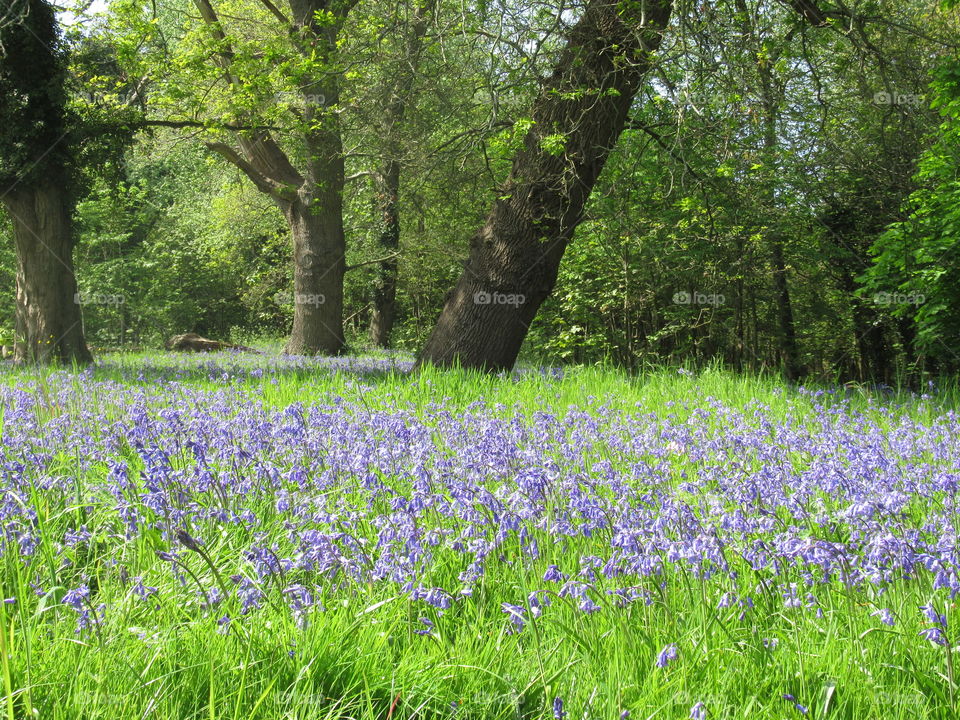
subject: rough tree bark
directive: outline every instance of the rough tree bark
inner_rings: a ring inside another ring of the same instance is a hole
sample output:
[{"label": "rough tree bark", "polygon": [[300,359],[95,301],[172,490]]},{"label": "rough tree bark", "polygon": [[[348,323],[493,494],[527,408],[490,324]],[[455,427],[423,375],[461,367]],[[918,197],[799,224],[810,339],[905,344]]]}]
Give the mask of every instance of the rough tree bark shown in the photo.
[{"label": "rough tree bark", "polygon": [[[339,174],[332,170],[322,187],[311,188],[307,182],[301,188],[295,200],[279,203],[290,228],[293,242],[294,292],[294,314],[292,330],[284,351],[291,354],[338,353],[344,348],[343,315],[343,288],[345,269],[345,241],[342,218],[343,167],[341,162]],[[339,180],[330,182],[331,175]]]},{"label": "rough tree bark", "polygon": [[67,198],[62,184],[48,180],[36,184],[16,186],[3,196],[3,204],[12,220],[17,261],[14,361],[19,363],[56,361],[86,363],[92,359],[84,339],[79,300],[72,259],[74,241],[71,222],[72,205]]},{"label": "rough tree bark", "polygon": [[581,219],[583,208],[610,152],[626,124],[630,107],[660,44],[671,13],[671,0],[589,0],[578,22],[571,29],[557,66],[532,107],[532,124],[483,227],[471,239],[466,268],[448,297],[439,320],[418,359],[418,364],[451,365],[494,371],[512,368],[536,312],[553,289],[563,253]]},{"label": "rough tree bark", "polygon": [[17,261],[14,359],[18,362],[88,362],[92,359],[83,337],[80,307],[73,267],[72,211],[69,130],[65,113],[65,59],[62,52],[58,27],[52,6],[43,0],[9,0],[0,23],[0,200],[12,222]]}]

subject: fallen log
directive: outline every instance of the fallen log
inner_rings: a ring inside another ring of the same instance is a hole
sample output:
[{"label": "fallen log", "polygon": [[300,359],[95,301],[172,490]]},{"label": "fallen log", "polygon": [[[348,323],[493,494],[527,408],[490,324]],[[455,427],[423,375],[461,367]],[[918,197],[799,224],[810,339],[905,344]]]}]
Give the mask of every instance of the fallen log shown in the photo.
[{"label": "fallen log", "polygon": [[195,333],[186,333],[170,337],[165,346],[167,350],[181,352],[212,352],[226,350],[236,350],[260,354],[260,352],[250,347],[205,338]]}]

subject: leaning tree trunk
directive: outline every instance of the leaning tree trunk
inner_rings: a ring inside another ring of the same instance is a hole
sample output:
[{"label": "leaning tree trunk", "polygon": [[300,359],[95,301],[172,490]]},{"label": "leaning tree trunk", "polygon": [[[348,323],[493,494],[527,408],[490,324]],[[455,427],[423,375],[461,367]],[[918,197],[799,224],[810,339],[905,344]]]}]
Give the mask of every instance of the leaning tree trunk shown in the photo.
[{"label": "leaning tree trunk", "polygon": [[52,180],[42,180],[31,186],[18,186],[3,196],[3,203],[12,220],[17,259],[15,333],[14,360],[19,363],[56,361],[88,363],[92,359],[84,339],[80,306],[73,266],[73,241],[70,206],[62,185]]},{"label": "leaning tree trunk", "polygon": [[585,204],[611,150],[625,126],[633,99],[641,86],[670,17],[670,0],[619,1],[591,0],[570,32],[556,69],[535,102],[531,113],[532,125],[513,162],[512,169],[483,227],[472,237],[465,270],[449,295],[437,324],[418,359],[418,364],[453,365],[492,371],[512,368],[537,310],[553,289],[564,252],[580,220]]}]

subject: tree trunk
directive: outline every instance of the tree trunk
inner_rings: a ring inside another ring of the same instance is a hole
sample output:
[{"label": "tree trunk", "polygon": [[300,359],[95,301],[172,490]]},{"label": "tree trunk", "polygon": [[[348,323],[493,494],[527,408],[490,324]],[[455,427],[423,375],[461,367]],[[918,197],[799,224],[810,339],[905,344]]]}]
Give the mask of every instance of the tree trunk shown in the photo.
[{"label": "tree trunk", "polygon": [[294,310],[293,327],[284,351],[290,354],[310,355],[320,353],[334,355],[342,352],[345,342],[343,327],[343,284],[345,269],[345,242],[342,219],[342,199],[340,191],[321,191],[315,199],[309,194],[310,187],[299,191],[296,201],[281,205],[292,234],[294,279]]},{"label": "tree trunk", "polygon": [[[304,102],[303,122],[310,129],[303,135],[308,156],[302,183],[288,212],[294,247],[294,321],[286,352],[293,354],[340,354],[345,348],[343,313],[346,245],[343,218],[343,195],[345,187],[345,165],[339,112],[334,110],[340,103],[340,77],[337,72],[322,73],[302,89]],[[339,25],[326,26],[319,19],[319,14],[327,7],[318,0],[291,0],[294,22],[316,39],[315,53],[318,49],[328,63],[336,62]],[[340,23],[356,0],[347,0],[341,4]]]},{"label": "tree trunk", "polygon": [[80,304],[73,266],[73,240],[71,224],[71,207],[61,183],[50,180],[42,180],[31,186],[17,186],[3,196],[3,203],[12,220],[17,259],[15,333],[14,359],[18,363],[44,362],[89,363],[92,359],[83,336]]},{"label": "tree trunk", "polygon": [[540,305],[553,290],[562,256],[581,218],[583,208],[614,144],[625,126],[633,99],[641,86],[670,16],[671,2],[663,0],[636,3],[590,0],[571,32],[555,70],[535,102],[531,114],[533,122],[483,227],[471,238],[466,268],[448,297],[436,326],[418,360],[418,366],[426,363],[497,371],[511,368]]},{"label": "tree trunk", "polygon": [[419,66],[429,19],[437,4],[437,0],[415,0],[401,60],[396,69],[393,82],[389,84],[379,129],[384,142],[383,165],[374,173],[375,211],[381,222],[376,251],[385,259],[378,263],[372,295],[373,312],[370,327],[370,338],[377,347],[388,348],[395,319],[400,231],[399,198],[401,174],[402,145],[400,136],[408,105],[413,102],[412,93]]},{"label": "tree trunk", "polygon": [[[779,216],[780,210],[776,196],[779,138],[777,130],[777,122],[783,97],[783,88],[779,87],[773,69],[776,61],[766,55],[767,50],[763,37],[756,37],[756,66],[760,83],[763,112],[763,140],[764,162],[770,174],[765,193],[768,214]],[[779,343],[784,375],[789,380],[797,380],[804,372],[801,364],[788,279],[783,240],[779,229],[767,227],[766,233],[770,249],[770,257],[779,332]],[[738,8],[744,19],[746,32],[755,35],[756,29],[746,19],[750,17],[744,2],[738,2]]]},{"label": "tree trunk", "polygon": [[370,328],[371,341],[378,347],[386,348],[390,347],[390,340],[395,317],[398,263],[396,255],[399,249],[400,231],[399,203],[400,163],[395,158],[387,161],[383,172],[377,174],[375,192],[381,225],[378,237],[377,251],[385,257],[378,265],[373,288],[373,312]]},{"label": "tree trunk", "polygon": [[888,382],[889,378],[887,355],[885,346],[883,327],[878,321],[876,314],[856,293],[858,287],[855,272],[863,270],[851,262],[842,264],[840,272],[840,287],[850,300],[855,343],[857,348],[859,371],[854,378],[861,381]]},{"label": "tree trunk", "polygon": [[776,303],[778,307],[777,311],[784,365],[784,373],[787,379],[792,381],[802,377],[803,371],[800,361],[795,325],[782,240],[773,236],[770,240]]}]

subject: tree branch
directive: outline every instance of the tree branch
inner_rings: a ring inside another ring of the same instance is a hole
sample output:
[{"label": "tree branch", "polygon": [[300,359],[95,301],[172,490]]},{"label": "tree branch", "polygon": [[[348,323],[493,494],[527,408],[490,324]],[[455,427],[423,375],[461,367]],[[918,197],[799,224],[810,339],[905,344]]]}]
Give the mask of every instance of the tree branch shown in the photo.
[{"label": "tree branch", "polygon": [[[824,27],[828,25],[829,21],[828,14],[820,8],[814,0],[780,0],[781,3],[791,8],[801,15],[806,20],[813,25],[817,27]],[[835,17],[838,13],[829,13]]]},{"label": "tree branch", "polygon": [[[208,147],[222,155],[239,168],[264,192],[277,199],[289,200],[290,184],[301,184],[303,180],[288,158],[274,141],[267,130],[261,129],[256,131],[253,137],[239,136],[239,142],[246,159],[231,147],[222,143],[207,143]],[[231,72],[233,52],[210,0],[193,0],[205,23],[210,26],[214,37],[223,47],[216,51],[216,61],[230,84],[238,86],[239,80]]]},{"label": "tree branch", "polygon": [[702,186],[708,185],[716,188],[717,185],[714,179],[704,177],[689,163],[684,155],[671,148],[661,135],[645,124],[631,119],[625,127],[625,129],[636,130],[641,131],[648,135],[660,148],[671,156],[676,161],[682,165]]},{"label": "tree branch", "polygon": [[211,27],[215,39],[224,45],[222,49],[216,51],[217,63],[224,71],[228,81],[234,84],[235,80],[229,71],[229,67],[233,58],[233,52],[227,41],[226,35],[223,30],[219,20],[209,0],[194,0],[194,4],[198,9],[204,22]]},{"label": "tree branch", "polygon": [[362,171],[349,175],[344,178],[345,182],[348,182],[363,178],[364,177],[372,176],[374,173],[370,171]]},{"label": "tree branch", "polygon": [[255,168],[233,148],[225,143],[215,142],[205,142],[207,148],[219,154],[246,174],[259,190],[277,199],[288,200],[288,189],[283,185],[267,177]]},{"label": "tree branch", "polygon": [[400,253],[393,253],[393,254],[380,258],[373,260],[362,262],[354,265],[350,265],[345,268],[345,271],[353,270],[367,265],[379,263],[400,257]]},{"label": "tree branch", "polygon": [[275,126],[239,125],[229,123],[221,125],[213,125],[199,121],[187,120],[174,120],[147,119],[133,123],[133,127],[167,127],[180,129],[193,127],[198,128],[237,131],[280,130],[283,128]]},{"label": "tree branch", "polygon": [[283,14],[281,10],[274,5],[270,0],[260,0],[261,4],[277,18],[280,23],[289,28],[292,27],[290,20]]}]

